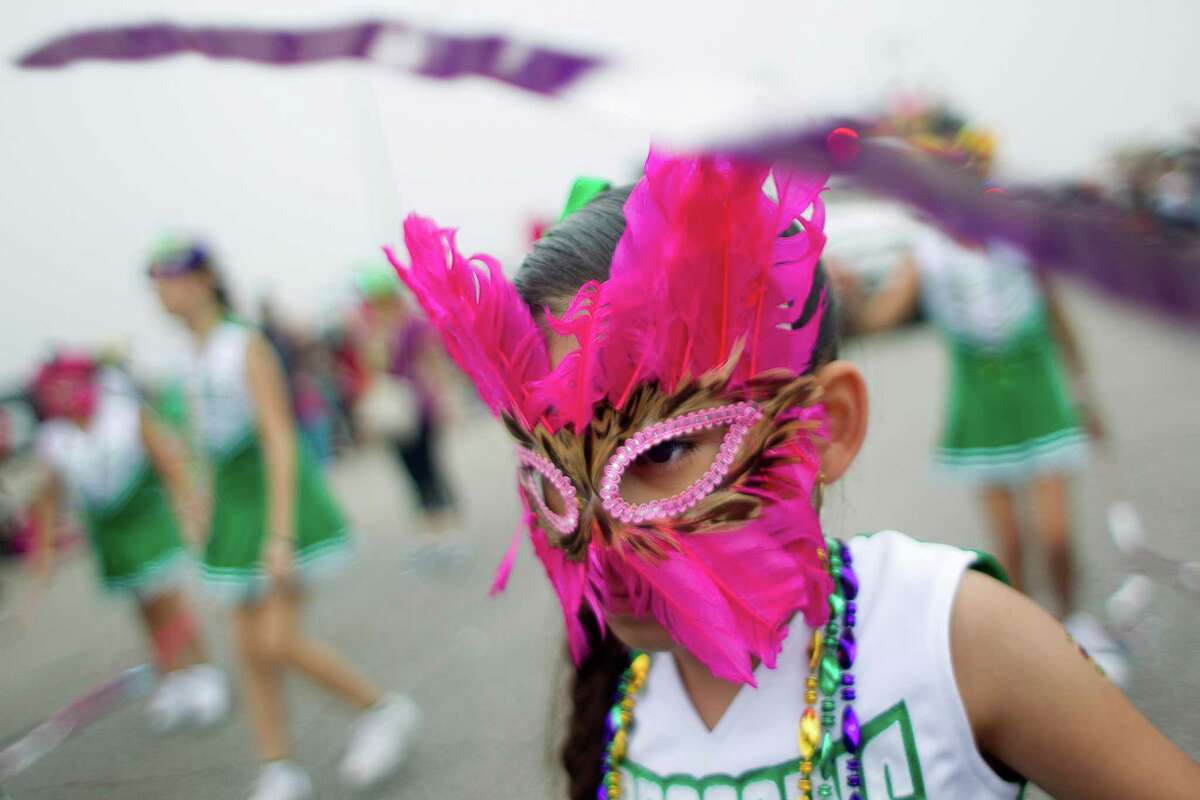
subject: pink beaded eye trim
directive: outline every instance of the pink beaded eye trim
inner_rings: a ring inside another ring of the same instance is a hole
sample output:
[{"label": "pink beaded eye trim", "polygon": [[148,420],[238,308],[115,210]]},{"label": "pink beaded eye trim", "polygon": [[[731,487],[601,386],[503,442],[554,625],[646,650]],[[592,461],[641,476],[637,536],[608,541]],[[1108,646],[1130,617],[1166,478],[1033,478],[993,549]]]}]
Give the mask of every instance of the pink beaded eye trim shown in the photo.
[{"label": "pink beaded eye trim", "polygon": [[[637,433],[622,444],[605,467],[599,493],[603,508],[609,516],[624,523],[638,524],[647,521],[674,517],[690,509],[715,490],[728,472],[748,430],[764,416],[755,405],[748,401],[682,415],[657,423]],[[644,453],[659,444],[690,433],[722,426],[729,426],[714,462],[700,478],[685,490],[669,498],[638,504],[627,503],[620,495],[620,485],[626,469]]]},{"label": "pink beaded eye trim", "polygon": [[[518,459],[522,468],[521,477],[529,493],[534,499],[539,511],[557,532],[563,536],[570,536],[575,532],[579,518],[576,489],[568,477],[544,456],[521,446],[517,446]],[[566,509],[566,515],[557,514],[548,507],[545,501],[542,485],[527,471],[531,470],[539,475],[555,489],[562,499]]]}]

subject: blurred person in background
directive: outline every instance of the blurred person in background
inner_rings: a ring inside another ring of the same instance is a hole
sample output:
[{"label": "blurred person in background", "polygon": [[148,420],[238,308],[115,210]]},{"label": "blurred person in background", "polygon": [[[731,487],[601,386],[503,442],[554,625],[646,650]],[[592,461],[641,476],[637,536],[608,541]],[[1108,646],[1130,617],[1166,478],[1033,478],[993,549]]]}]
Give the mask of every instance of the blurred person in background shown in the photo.
[{"label": "blurred person in background", "polygon": [[295,366],[292,378],[293,405],[299,430],[321,462],[330,462],[335,454],[335,439],[337,420],[337,400],[332,371],[332,358],[326,343],[322,338],[303,336],[297,337]]},{"label": "blurred person in background", "polygon": [[368,370],[368,382],[357,407],[360,432],[384,440],[410,477],[420,503],[424,541],[418,558],[459,557],[467,551],[456,503],[440,457],[439,444],[452,402],[444,354],[433,330],[404,297],[393,267],[382,260],[361,265],[356,273],[356,283],[363,302],[359,337],[362,359]]},{"label": "blurred person in background", "polygon": [[1196,184],[1196,175],[1186,170],[1186,160],[1183,154],[1170,154],[1163,157],[1162,171],[1154,184],[1153,207],[1160,220],[1171,230],[1190,231],[1200,228],[1200,221],[1197,217],[1197,204],[1200,199],[1200,185]]},{"label": "blurred person in background", "polygon": [[352,321],[335,326],[324,333],[331,360],[331,378],[339,428],[339,445],[354,446],[360,443],[361,436],[355,411],[358,402],[365,392],[369,379],[368,370],[358,343],[358,335],[353,329],[357,322]]},{"label": "blurred person in background", "polygon": [[[38,427],[36,417],[27,393],[15,393],[0,399],[0,558],[25,556],[31,551],[34,541],[28,508],[38,489],[38,470],[33,467],[33,445]],[[0,607],[7,600],[0,584]]]},{"label": "blurred person in background", "polygon": [[209,726],[223,719],[229,708],[229,685],[223,672],[208,662],[203,640],[181,588],[188,562],[180,532],[180,520],[188,533],[197,534],[201,519],[184,448],[142,405],[133,383],[125,373],[82,354],[60,353],[41,366],[30,390],[43,421],[37,435],[37,454],[49,473],[33,506],[37,545],[32,557],[36,576],[44,585],[54,565],[55,538],[62,525],[62,509],[75,500],[86,524],[102,587],[134,599],[163,676],[146,709],[153,730],[164,732],[186,725]]},{"label": "blurred person in background", "polygon": [[[848,325],[862,334],[879,331],[904,323],[919,309],[927,313],[946,340],[952,364],[942,436],[935,452],[935,465],[942,474],[978,488],[999,556],[1015,588],[1026,590],[1022,543],[1032,535],[1040,539],[1055,595],[1056,612],[1076,638],[1119,684],[1128,679],[1128,664],[1097,618],[1076,608],[1076,562],[1072,552],[1069,477],[1085,467],[1088,437],[1104,436],[1078,343],[1063,307],[1053,289],[1021,252],[995,242],[972,240],[927,224],[914,238],[910,250],[885,289],[867,297],[854,291],[854,281],[838,280],[838,289],[846,293]],[[953,114],[936,113],[892,119],[879,126],[879,134],[896,136],[904,144],[973,178],[983,192],[994,162],[996,143],[991,135]],[[1018,495],[1028,495],[1033,507],[1032,531],[1025,531],[1017,509]]]},{"label": "blurred person in background", "polygon": [[[1049,283],[1035,275],[1023,254],[999,244],[976,241],[928,228],[916,240],[909,255],[884,288],[869,297],[854,296],[852,283],[840,282],[850,328],[864,335],[896,327],[923,307],[945,339],[950,358],[950,374],[941,439],[934,452],[939,473],[978,488],[999,557],[1015,588],[1025,591],[1024,544],[1030,536],[1039,539],[1053,584],[1057,612],[1075,637],[1119,683],[1126,679],[1127,665],[1097,619],[1076,608],[1077,563],[1072,552],[1070,477],[1085,467],[1088,438],[1104,436],[1081,352],[1063,307]],[[1024,496],[1032,502],[1032,524],[1022,524],[1017,499]]]},{"label": "blurred person in background", "polygon": [[298,432],[312,449],[320,462],[327,462],[332,456],[329,413],[313,370],[319,361],[313,355],[314,344],[300,329],[286,325],[278,313],[274,301],[264,297],[259,303],[259,330],[274,350],[287,384],[289,397]]},{"label": "blurred person in background", "polygon": [[275,302],[270,297],[263,297],[259,304],[259,331],[274,349],[281,368],[290,385],[296,366],[298,344],[296,335],[284,322],[277,310]]},{"label": "blurred person in background", "polygon": [[324,341],[311,336],[302,327],[286,325],[278,313],[274,301],[264,298],[259,305],[259,329],[274,350],[284,374],[298,431],[322,463],[333,458],[333,423],[331,398],[327,397],[323,379],[331,368],[323,355]]},{"label": "blurred person in background", "polygon": [[205,246],[169,239],[154,252],[149,271],[162,306],[186,327],[194,344],[186,377],[187,398],[196,447],[211,466],[212,500],[208,537],[200,567],[206,583],[233,604],[232,617],[236,644],[242,662],[244,694],[253,718],[263,766],[252,795],[255,800],[295,800],[312,796],[312,780],[291,758],[292,750],[284,705],[282,678],[285,670],[296,669],[361,712],[352,729],[339,772],[343,781],[356,789],[377,783],[400,765],[419,722],[419,711],[408,697],[385,694],[337,652],[303,633],[301,620],[304,602],[319,576],[348,559],[350,546],[345,517],[328,489],[313,455],[296,433],[285,380],[276,355],[263,336],[234,318],[226,289]]}]

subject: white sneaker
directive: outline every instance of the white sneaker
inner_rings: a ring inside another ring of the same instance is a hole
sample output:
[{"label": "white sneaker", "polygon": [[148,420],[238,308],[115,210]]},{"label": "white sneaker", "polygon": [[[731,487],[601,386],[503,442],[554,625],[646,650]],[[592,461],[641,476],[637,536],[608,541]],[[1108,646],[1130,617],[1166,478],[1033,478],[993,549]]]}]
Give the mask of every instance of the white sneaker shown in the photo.
[{"label": "white sneaker", "polygon": [[344,757],[338,770],[343,782],[354,789],[365,789],[377,783],[394,772],[403,762],[415,733],[420,726],[421,712],[411,699],[403,695],[389,695],[361,715],[353,726]]},{"label": "white sneaker", "polygon": [[313,796],[313,788],[311,780],[304,770],[289,760],[279,760],[266,763],[263,767],[255,784],[251,800],[306,800]]},{"label": "white sneaker", "polygon": [[229,683],[224,671],[208,663],[201,663],[183,671],[187,681],[187,701],[189,722],[200,727],[210,727],[220,722],[228,715],[231,703]]},{"label": "white sneaker", "polygon": [[1121,688],[1126,688],[1130,677],[1130,665],[1121,645],[1111,637],[1097,618],[1086,612],[1074,612],[1063,623],[1068,632],[1076,642],[1115,685]]},{"label": "white sneaker", "polygon": [[152,732],[160,734],[176,730],[188,722],[189,712],[187,697],[187,677],[179,670],[167,673],[162,677],[147,704],[145,710],[148,724]]},{"label": "white sneaker", "polygon": [[1150,609],[1154,593],[1154,582],[1145,576],[1140,574],[1127,576],[1115,593],[1109,597],[1105,605],[1108,618],[1117,633],[1134,630],[1144,621]]}]

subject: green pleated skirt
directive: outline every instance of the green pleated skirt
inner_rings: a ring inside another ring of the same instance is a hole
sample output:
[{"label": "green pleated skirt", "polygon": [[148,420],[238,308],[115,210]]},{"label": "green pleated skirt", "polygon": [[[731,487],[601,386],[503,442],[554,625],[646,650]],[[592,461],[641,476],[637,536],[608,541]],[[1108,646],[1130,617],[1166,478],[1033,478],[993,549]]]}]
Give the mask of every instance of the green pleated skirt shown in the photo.
[{"label": "green pleated skirt", "polygon": [[1081,467],[1086,457],[1087,439],[1067,388],[1059,352],[1044,318],[1036,319],[1024,332],[1002,348],[985,348],[958,339],[950,339],[950,382],[946,416],[942,436],[935,452],[935,465],[943,473],[978,483],[1018,483],[1046,473],[1069,473]]},{"label": "green pleated skirt", "polygon": [[[219,595],[234,601],[250,601],[266,592],[269,582],[263,558],[267,538],[268,490],[266,467],[260,443],[256,437],[250,437],[217,465],[213,488],[213,509],[210,533],[201,564],[202,576],[207,586]],[[302,441],[298,441],[295,518],[295,576],[303,584],[307,584],[346,562],[350,554],[350,541],[344,515],[329,491],[316,459]]]},{"label": "green pleated skirt", "polygon": [[178,525],[166,491],[154,470],[147,468],[131,483],[119,500],[102,508],[88,505],[84,509],[84,515],[101,583],[108,590],[149,595],[179,585],[188,564]]}]

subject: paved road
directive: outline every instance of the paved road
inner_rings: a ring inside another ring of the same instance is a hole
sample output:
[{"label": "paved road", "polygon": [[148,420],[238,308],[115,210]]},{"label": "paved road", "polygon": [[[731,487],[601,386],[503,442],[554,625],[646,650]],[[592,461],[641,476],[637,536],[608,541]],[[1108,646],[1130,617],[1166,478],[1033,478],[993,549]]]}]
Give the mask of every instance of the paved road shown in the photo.
[{"label": "paved road", "polygon": [[[407,571],[406,555],[412,547],[411,498],[397,471],[383,453],[360,453],[335,466],[332,477],[360,532],[361,557],[316,597],[310,610],[311,630],[342,648],[383,684],[414,694],[427,713],[425,730],[409,764],[378,796],[393,798],[545,797],[549,788],[546,731],[560,663],[559,614],[531,553],[523,551],[506,595],[494,601],[485,597],[492,569],[509,540],[516,514],[509,459],[501,432],[486,419],[471,419],[454,432],[447,452],[476,542],[474,554],[460,569],[435,576]],[[1200,554],[1200,498],[1194,477],[1200,473],[1199,338],[1072,295],[1071,300],[1109,419],[1122,491],[1139,506],[1156,548],[1177,556]],[[869,442],[848,480],[831,492],[827,524],[842,533],[893,527],[930,539],[986,548],[977,511],[968,494],[928,478],[928,452],[938,422],[944,365],[937,339],[927,330],[911,330],[853,346],[847,354],[861,363],[869,378],[874,407]],[[72,798],[242,798],[254,774],[252,736],[243,713],[211,734],[157,738],[146,733],[138,710],[131,706],[89,728],[4,787],[16,800]],[[143,658],[139,635],[125,606],[97,595],[85,558],[64,567],[33,631],[22,634],[12,626],[0,626],[0,741],[19,733],[84,691]],[[1154,649],[1141,657],[1130,695],[1145,712],[1194,756],[1200,756],[1200,600],[1163,589],[1154,603],[1161,630]],[[342,797],[332,774],[351,715],[335,702],[296,679],[289,686],[299,760],[313,770],[324,798]],[[1103,529],[1105,493],[1095,471],[1079,481],[1075,498],[1078,537],[1086,576],[1082,600],[1096,611],[1123,571]],[[219,605],[199,601],[213,648],[222,663],[233,663]],[[1043,587],[1046,577],[1035,569],[1031,578]]]}]

